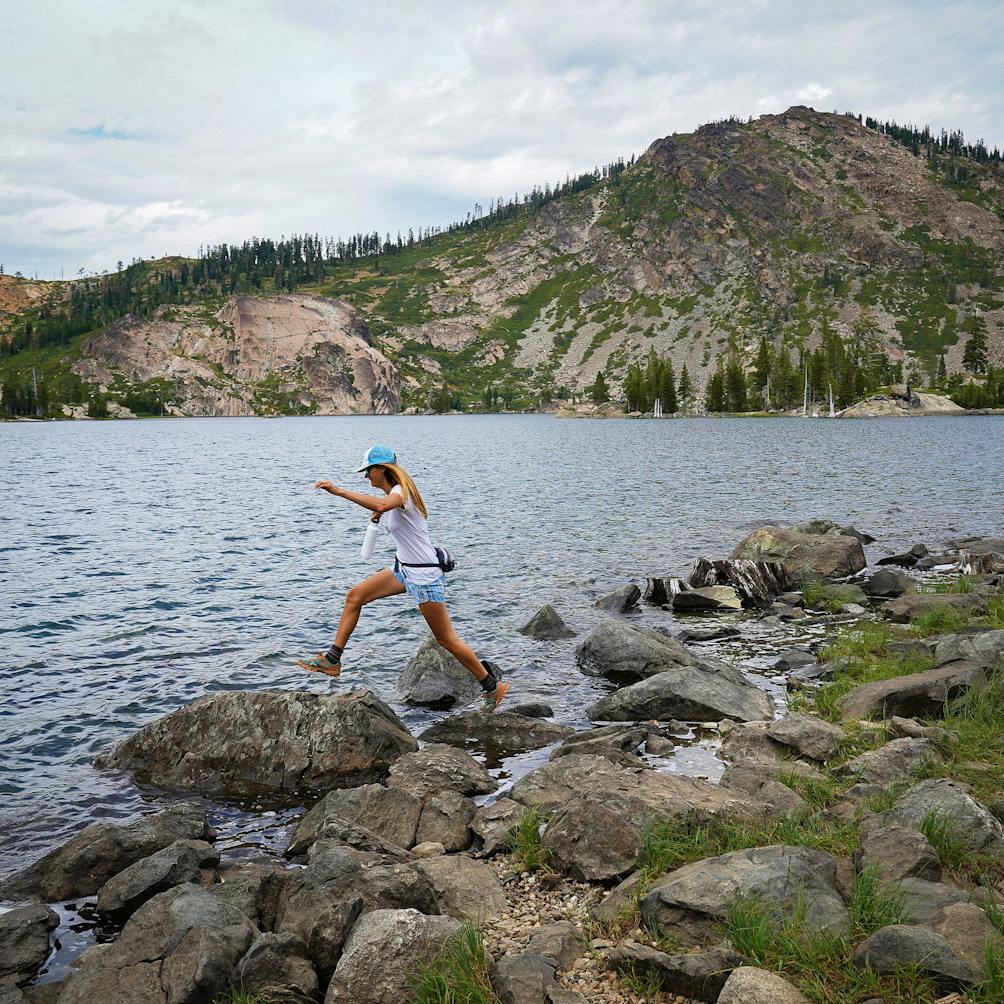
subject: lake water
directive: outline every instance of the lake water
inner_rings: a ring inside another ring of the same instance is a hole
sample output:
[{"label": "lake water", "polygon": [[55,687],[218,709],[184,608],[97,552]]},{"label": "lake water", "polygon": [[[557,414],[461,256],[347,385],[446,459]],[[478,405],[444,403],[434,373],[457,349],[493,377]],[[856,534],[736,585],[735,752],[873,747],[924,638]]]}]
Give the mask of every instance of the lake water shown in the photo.
[{"label": "lake water", "polygon": [[[93,756],[149,720],[209,691],[231,688],[295,688],[314,691],[363,684],[388,700],[416,733],[435,716],[396,703],[393,684],[424,636],[424,621],[403,596],[365,608],[338,684],[296,670],[293,660],[330,642],[346,588],[387,563],[392,553],[385,534],[370,563],[357,556],[367,517],[361,509],[311,488],[320,477],[366,491],[362,476],[349,473],[372,442],[389,442],[420,485],[430,510],[432,536],[458,557],[447,598],[460,634],[510,674],[513,700],[546,699],[560,720],[584,725],[583,707],[610,686],[577,673],[574,642],[539,644],[515,632],[542,603],[550,601],[580,634],[599,622],[593,599],[629,581],[688,572],[694,558],[725,556],[756,523],[824,517],[851,523],[879,538],[868,550],[870,560],[922,540],[932,547],[963,532],[1004,534],[1004,418],[869,420],[560,420],[547,416],[176,420],[0,425],[0,605],[0,875],[21,866],[95,819],[129,817],[158,794],[136,789],[125,776],[93,768]],[[285,817],[256,815],[214,806],[215,820],[249,842],[268,842]],[[636,617],[673,628],[673,615],[651,608]],[[732,655],[755,666],[756,654],[739,646]],[[682,752],[670,769],[696,770]],[[528,765],[519,760],[501,766],[510,776]]]}]

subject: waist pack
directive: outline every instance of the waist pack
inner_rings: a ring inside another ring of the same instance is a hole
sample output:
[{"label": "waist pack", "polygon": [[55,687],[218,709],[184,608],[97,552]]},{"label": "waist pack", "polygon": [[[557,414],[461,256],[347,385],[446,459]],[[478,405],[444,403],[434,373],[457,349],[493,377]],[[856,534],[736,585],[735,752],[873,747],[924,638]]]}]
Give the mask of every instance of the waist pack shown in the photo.
[{"label": "waist pack", "polygon": [[456,566],[455,560],[447,549],[440,547],[435,547],[435,551],[437,556],[437,562],[431,563],[406,563],[395,559],[397,566],[413,568],[430,568],[437,567],[444,573],[451,572]]}]

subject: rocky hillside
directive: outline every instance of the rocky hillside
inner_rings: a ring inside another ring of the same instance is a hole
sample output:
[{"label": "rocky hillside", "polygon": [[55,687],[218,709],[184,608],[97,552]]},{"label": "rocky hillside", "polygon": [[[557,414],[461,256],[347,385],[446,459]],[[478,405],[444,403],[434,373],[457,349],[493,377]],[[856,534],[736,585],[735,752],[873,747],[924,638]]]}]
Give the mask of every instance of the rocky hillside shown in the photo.
[{"label": "rocky hillside", "polygon": [[312,295],[284,295],[271,298],[231,297],[216,311],[192,307],[160,308],[151,322],[127,316],[84,342],[73,370],[86,381],[113,389],[166,381],[165,409],[174,414],[211,416],[280,413],[351,414],[396,412],[400,405],[398,369],[373,345],[369,330],[357,311],[343,302]]}]

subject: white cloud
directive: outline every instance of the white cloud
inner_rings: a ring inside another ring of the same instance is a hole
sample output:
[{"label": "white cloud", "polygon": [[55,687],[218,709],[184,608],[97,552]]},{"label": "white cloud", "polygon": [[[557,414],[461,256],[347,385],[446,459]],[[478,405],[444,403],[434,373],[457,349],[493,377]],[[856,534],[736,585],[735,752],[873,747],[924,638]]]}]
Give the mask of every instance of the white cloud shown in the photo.
[{"label": "white cloud", "polygon": [[351,0],[221,0],[208,4],[189,0],[161,8],[112,0],[91,4],[38,0],[6,16],[5,89],[0,102],[0,262],[27,272],[110,268],[119,258],[194,252],[200,244],[303,231],[337,234],[448,223],[476,201],[527,188],[645,148],[655,138],[731,114],[756,115],[799,102],[954,128],[1004,145],[997,109],[1002,95],[1000,40],[1004,14],[989,0],[956,8],[899,1],[876,8],[860,0],[838,7],[729,0],[717,3],[616,0],[491,3],[487,1],[368,4]]}]

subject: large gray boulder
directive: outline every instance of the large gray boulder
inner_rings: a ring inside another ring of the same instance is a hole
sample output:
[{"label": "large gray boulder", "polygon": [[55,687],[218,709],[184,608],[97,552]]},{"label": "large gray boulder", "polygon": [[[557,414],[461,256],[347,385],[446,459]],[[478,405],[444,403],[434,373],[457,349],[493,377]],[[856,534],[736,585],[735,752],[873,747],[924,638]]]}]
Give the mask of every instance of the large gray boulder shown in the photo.
[{"label": "large gray boulder", "polygon": [[777,974],[754,967],[743,966],[734,969],[725,983],[717,999],[718,1004],[811,1004],[810,1000],[789,982]]},{"label": "large gray boulder", "polygon": [[918,769],[931,762],[939,762],[944,758],[931,740],[924,738],[901,738],[890,741],[877,749],[867,751],[841,764],[834,772],[837,777],[853,778],[868,784],[886,785],[916,776]]},{"label": "large gray boulder", "polygon": [[248,993],[257,993],[271,1004],[308,1004],[317,1000],[319,991],[318,976],[308,956],[308,949],[302,940],[291,934],[264,933],[258,937],[237,964],[231,978],[232,985]]},{"label": "large gray boulder", "polygon": [[206,695],[144,727],[98,760],[99,765],[130,770],[138,780],[166,788],[184,788],[225,795],[310,793],[380,781],[400,756],[418,748],[413,738],[388,706],[366,690],[330,695],[272,690],[268,691],[229,691]]},{"label": "large gray boulder", "polygon": [[969,902],[970,894],[954,886],[941,882],[930,881],[913,875],[899,880],[896,884],[895,891],[902,901],[905,921],[918,924],[926,924],[947,907]]},{"label": "large gray boulder", "polygon": [[886,567],[878,571],[868,579],[863,588],[871,596],[881,598],[894,598],[906,595],[912,595],[917,592],[916,585],[913,579],[906,573],[896,568]]},{"label": "large gray boulder", "polygon": [[507,902],[504,890],[493,868],[489,865],[461,854],[428,858],[418,861],[414,867],[433,885],[439,912],[462,920],[467,919],[481,927],[487,920],[499,917],[506,911]]},{"label": "large gray boulder", "polygon": [[773,845],[735,851],[682,866],[654,884],[641,902],[642,917],[650,928],[679,937],[685,945],[700,944],[713,935],[715,927],[736,903],[743,900],[757,900],[767,905],[778,920],[788,916],[794,903],[801,899],[804,903],[806,924],[810,930],[843,934],[849,930],[849,916],[837,887],[837,860],[828,853],[804,847]]},{"label": "large gray boulder", "polygon": [[500,711],[487,715],[480,711],[469,711],[437,722],[419,736],[425,742],[444,743],[466,749],[475,746],[495,759],[521,754],[553,744],[574,732],[571,727],[553,723],[537,718],[524,717],[511,711]]},{"label": "large gray boulder", "polygon": [[40,898],[48,903],[94,895],[103,884],[123,869],[180,839],[213,840],[215,836],[203,810],[188,805],[178,805],[127,824],[97,823],[85,828],[66,843],[0,884],[0,899]]},{"label": "large gray boulder", "polygon": [[473,840],[471,825],[477,809],[474,802],[457,791],[445,790],[430,797],[423,805],[415,840],[416,844],[432,842],[441,844],[446,852],[463,851],[470,847]]},{"label": "large gray boulder", "polygon": [[957,903],[945,907],[926,922],[924,926],[942,936],[958,956],[984,979],[988,946],[999,957],[1004,950],[1004,937],[992,923],[984,910],[972,903]]},{"label": "large gray boulder", "polygon": [[175,886],[186,883],[207,884],[205,879],[212,880],[212,871],[220,862],[219,852],[208,842],[196,840],[179,840],[123,869],[102,886],[98,893],[96,908],[98,913],[118,921],[124,920],[153,896]]},{"label": "large gray boulder", "polygon": [[501,798],[493,803],[478,808],[471,823],[472,832],[482,841],[482,851],[487,857],[508,849],[512,830],[517,826],[527,810],[527,806],[508,798]]},{"label": "large gray boulder", "polygon": [[877,931],[856,947],[851,961],[859,969],[868,968],[879,974],[892,974],[904,967],[911,966],[934,981],[938,989],[943,992],[957,990],[975,982],[980,978],[980,973],[962,959],[941,935],[924,927],[904,925],[890,925]]},{"label": "large gray boulder", "polygon": [[586,715],[593,721],[677,720],[698,721],[719,720],[726,718],[742,721],[766,720],[773,716],[773,703],[769,695],[747,679],[740,671],[723,662],[701,666],[677,666],[620,689],[589,706]]},{"label": "large gray boulder", "polygon": [[610,968],[657,985],[665,992],[702,1001],[716,1001],[732,972],[747,960],[726,945],[716,946],[697,953],[671,955],[639,943],[629,942],[615,949],[608,957],[607,962]]},{"label": "large gray boulder", "polygon": [[412,793],[424,801],[443,790],[452,790],[464,795],[478,795],[492,793],[498,784],[479,763],[466,752],[444,744],[430,744],[399,759],[392,768],[387,782],[388,786]]},{"label": "large gray boulder", "polygon": [[676,639],[655,630],[613,619],[609,619],[602,622],[576,649],[576,661],[581,672],[588,676],[615,676],[641,679],[677,666],[697,665],[703,660]]},{"label": "large gray boulder", "polygon": [[716,586],[732,586],[744,607],[756,607],[767,606],[775,596],[785,593],[792,585],[791,579],[780,562],[737,560],[712,561],[702,558],[697,561],[689,579],[689,585],[693,588]]},{"label": "large gray boulder", "polygon": [[789,576],[796,578],[807,574],[828,577],[847,577],[865,568],[866,561],[861,542],[855,537],[844,534],[828,534],[808,533],[798,529],[767,526],[754,531],[732,552],[731,559],[780,562]]},{"label": "large gray boulder", "polygon": [[907,877],[917,877],[934,882],[940,881],[942,872],[939,856],[927,839],[919,830],[910,827],[893,824],[872,829],[862,835],[861,843],[854,853],[854,863],[859,872],[872,867],[885,882],[894,882]]},{"label": "large gray boulder", "polygon": [[20,984],[33,979],[48,957],[50,948],[49,932],[58,926],[58,915],[46,906],[32,905],[0,913],[0,986],[5,982]]},{"label": "large gray boulder", "polygon": [[978,664],[989,669],[1004,663],[1004,630],[982,630],[975,634],[962,634],[948,635],[939,641],[935,650],[936,665],[963,660]]},{"label": "large gray boulder", "polygon": [[886,619],[898,623],[908,623],[927,613],[947,609],[952,609],[975,615],[986,610],[986,599],[978,593],[956,593],[905,595],[891,600],[882,606],[882,614]]},{"label": "large gray boulder", "polygon": [[957,660],[927,671],[861,685],[848,692],[840,701],[841,712],[846,718],[861,719],[876,715],[888,718],[893,716],[908,717],[924,717],[942,715],[948,702],[960,696],[977,683],[985,679],[984,668],[977,663]]},{"label": "large gray boulder", "polygon": [[423,915],[413,910],[376,910],[361,917],[356,923],[345,945],[325,998],[325,1004],[399,1004],[412,998],[414,981],[422,966],[433,963],[449,940],[459,934],[461,926],[459,921],[451,917]]},{"label": "large gray boulder", "polygon": [[402,699],[408,704],[439,709],[469,704],[477,700],[481,693],[480,685],[471,674],[457,659],[438,644],[431,632],[423,641],[416,654],[408,664],[398,679],[397,688]]},{"label": "large gray boulder", "polygon": [[976,800],[958,782],[945,778],[921,781],[906,791],[883,816],[886,822],[918,829],[926,816],[931,813],[950,821],[954,826],[956,836],[971,851],[986,850],[999,853],[1004,852],[1004,825]]},{"label": "large gray boulder", "polygon": [[537,640],[558,640],[574,637],[577,633],[569,628],[551,604],[546,604],[524,625],[517,630],[521,633]]},{"label": "large gray boulder", "polygon": [[202,1004],[226,993],[231,973],[258,933],[247,917],[206,890],[193,885],[182,885],[153,897],[132,916],[115,942],[90,948],[81,956],[80,967],[67,978],[59,998],[60,1004],[92,1004],[101,1000],[122,1004]]},{"label": "large gray boulder", "polygon": [[767,736],[798,754],[819,762],[826,762],[835,755],[846,738],[845,732],[836,725],[809,716],[788,712],[783,718],[771,723],[767,730]]},{"label": "large gray boulder", "polygon": [[219,882],[209,888],[210,894],[235,908],[249,918],[256,927],[262,930],[273,930],[275,922],[278,899],[283,886],[293,873],[272,857],[242,860],[218,869]]}]

